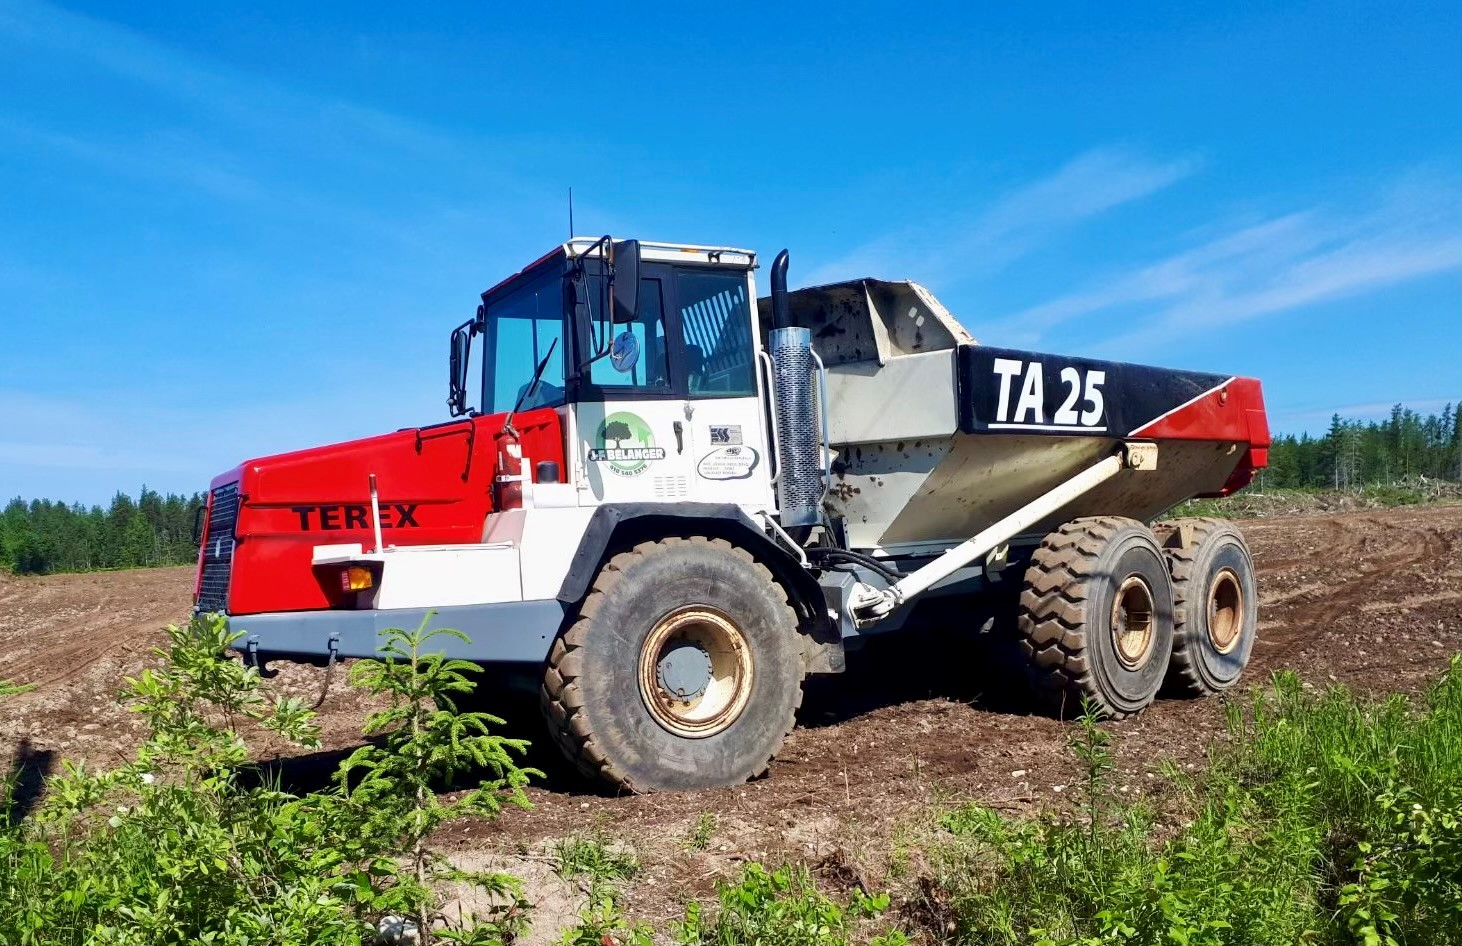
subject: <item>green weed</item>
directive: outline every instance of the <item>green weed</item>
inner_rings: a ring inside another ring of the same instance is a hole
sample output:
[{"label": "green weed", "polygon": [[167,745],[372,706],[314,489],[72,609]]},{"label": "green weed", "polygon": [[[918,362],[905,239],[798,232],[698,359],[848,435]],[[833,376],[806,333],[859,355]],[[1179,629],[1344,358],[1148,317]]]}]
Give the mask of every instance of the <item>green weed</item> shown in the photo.
[{"label": "green weed", "polygon": [[1160,815],[1109,790],[1110,750],[1094,719],[1084,718],[1071,747],[1086,769],[1086,793],[1078,812],[1019,821],[974,804],[946,811],[919,914],[932,933],[964,943],[1113,944],[1418,944],[1462,942],[1462,665],[1456,660],[1419,705],[1400,697],[1370,703],[1340,689],[1314,695],[1292,675],[1281,675],[1247,707],[1230,705],[1230,742],[1213,753],[1211,773],[1180,788],[1181,803]]},{"label": "green weed", "polygon": [[683,846],[688,850],[694,852],[705,851],[709,846],[712,838],[718,826],[718,820],[714,814],[707,812],[700,815],[682,840]]},{"label": "green weed", "polygon": [[[803,868],[785,866],[770,871],[758,864],[747,864],[738,882],[719,886],[717,908],[705,912],[698,903],[689,904],[683,921],[674,930],[681,946],[841,946],[851,941],[858,921],[878,918],[889,906],[888,894],[869,895],[857,889],[846,902],[835,901],[818,890]],[[908,939],[899,931],[891,931],[868,940],[876,946],[904,946]]]},{"label": "green weed", "polygon": [[13,683],[12,681],[0,680],[0,698],[17,695],[27,692],[34,689],[34,685],[25,685]]},{"label": "green weed", "polygon": [[565,931],[560,939],[561,946],[603,946],[607,943],[619,946],[650,946],[654,943],[653,929],[645,924],[627,920],[612,896],[604,895],[591,898],[590,902],[580,914],[579,922],[576,926]]},{"label": "green weed", "polygon": [[555,845],[555,869],[559,876],[568,879],[581,877],[587,879],[591,890],[596,892],[636,877],[640,868],[639,860],[633,849],[615,842],[602,832],[575,834],[558,840]]}]

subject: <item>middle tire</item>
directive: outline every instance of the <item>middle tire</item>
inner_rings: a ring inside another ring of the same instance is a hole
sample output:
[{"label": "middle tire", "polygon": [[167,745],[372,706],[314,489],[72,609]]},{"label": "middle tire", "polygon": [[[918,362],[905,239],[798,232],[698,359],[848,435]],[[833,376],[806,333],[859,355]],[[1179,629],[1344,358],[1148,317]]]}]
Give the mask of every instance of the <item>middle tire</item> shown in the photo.
[{"label": "middle tire", "polygon": [[773,575],[745,550],[718,539],[691,536],[643,543],[613,557],[601,570],[574,623],[553,644],[540,696],[549,727],[564,753],[587,774],[611,786],[635,792],[696,789],[737,784],[764,773],[793,725],[802,694],[802,650],[796,617]]},{"label": "middle tire", "polygon": [[1039,698],[1062,717],[1080,714],[1083,698],[1107,717],[1121,718],[1141,710],[1153,701],[1166,676],[1173,645],[1173,590],[1165,559],[1151,531],[1135,520],[1113,517],[1076,518],[1045,537],[1027,565],[1017,621],[1030,679]]}]

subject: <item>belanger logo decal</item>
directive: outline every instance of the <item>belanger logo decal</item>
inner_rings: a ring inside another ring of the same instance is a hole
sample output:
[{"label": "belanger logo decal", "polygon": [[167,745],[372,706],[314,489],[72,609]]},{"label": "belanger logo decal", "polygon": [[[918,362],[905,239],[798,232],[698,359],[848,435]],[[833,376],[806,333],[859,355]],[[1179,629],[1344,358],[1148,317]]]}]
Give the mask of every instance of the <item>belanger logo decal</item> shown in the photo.
[{"label": "belanger logo decal", "polygon": [[621,411],[606,416],[599,426],[595,436],[596,445],[589,450],[588,459],[592,462],[607,463],[611,471],[622,476],[635,476],[647,469],[650,462],[664,459],[666,455],[664,448],[655,446],[654,436],[648,424],[635,413]]},{"label": "belanger logo decal", "polygon": [[[321,530],[362,529],[369,528],[369,506],[356,504],[335,504],[331,505],[311,505],[291,506],[290,510],[299,517],[299,524],[302,531],[310,531],[312,517],[316,528]],[[419,527],[415,517],[418,504],[380,503],[380,524],[383,529]]]}]

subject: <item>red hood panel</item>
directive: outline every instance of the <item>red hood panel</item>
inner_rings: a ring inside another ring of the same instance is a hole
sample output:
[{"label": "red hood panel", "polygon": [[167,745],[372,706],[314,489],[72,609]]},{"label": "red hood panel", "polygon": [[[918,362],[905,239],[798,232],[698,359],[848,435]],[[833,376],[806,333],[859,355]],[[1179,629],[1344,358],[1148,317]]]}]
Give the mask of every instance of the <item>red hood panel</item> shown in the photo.
[{"label": "red hood panel", "polygon": [[[317,576],[311,562],[315,545],[356,543],[372,550],[375,544],[368,477],[376,476],[383,541],[386,545],[459,544],[480,542],[485,518],[492,508],[491,487],[496,474],[497,438],[505,416],[495,414],[251,460],[214,480],[214,487],[237,480],[242,494],[228,602],[230,614],[330,608],[339,604],[334,572]],[[524,454],[533,461],[554,460],[563,465],[563,440],[559,416],[550,408],[517,414],[514,426],[520,431]]]}]

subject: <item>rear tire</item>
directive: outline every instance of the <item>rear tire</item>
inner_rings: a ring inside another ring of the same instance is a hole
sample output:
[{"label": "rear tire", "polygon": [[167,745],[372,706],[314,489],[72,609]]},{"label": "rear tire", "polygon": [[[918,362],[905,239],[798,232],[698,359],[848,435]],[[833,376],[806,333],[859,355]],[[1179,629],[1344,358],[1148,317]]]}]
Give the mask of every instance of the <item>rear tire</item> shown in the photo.
[{"label": "rear tire", "polygon": [[578,620],[553,644],[540,699],[549,727],[561,749],[585,774],[612,787],[633,792],[684,790],[733,785],[764,774],[792,727],[802,693],[802,653],[796,618],[779,583],[748,552],[719,539],[692,537],[646,542],[613,557],[601,570],[580,609]]},{"label": "rear tire", "polygon": [[1234,686],[1248,663],[1257,633],[1257,590],[1252,558],[1240,531],[1228,521],[1208,518],[1189,518],[1159,523],[1156,527],[1173,578],[1175,631],[1172,661],[1168,677],[1169,688],[1177,694],[1204,695],[1220,692]]},{"label": "rear tire", "polygon": [[1074,519],[1048,535],[1033,554],[1026,571],[1017,621],[1029,678],[1039,699],[1060,716],[1071,717],[1081,712],[1083,699],[1108,718],[1120,718],[1136,713],[1153,701],[1166,675],[1173,642],[1173,592],[1166,562],[1151,531],[1137,521],[1116,517]]}]

